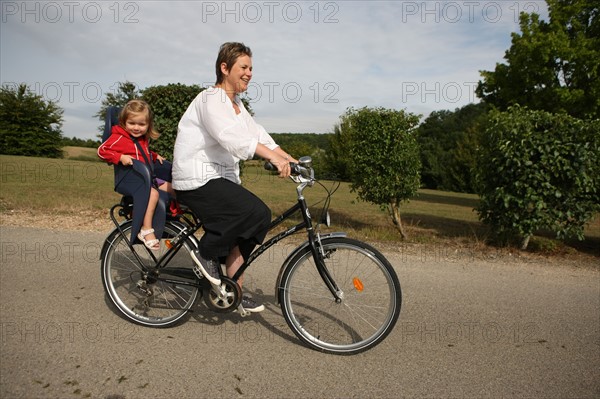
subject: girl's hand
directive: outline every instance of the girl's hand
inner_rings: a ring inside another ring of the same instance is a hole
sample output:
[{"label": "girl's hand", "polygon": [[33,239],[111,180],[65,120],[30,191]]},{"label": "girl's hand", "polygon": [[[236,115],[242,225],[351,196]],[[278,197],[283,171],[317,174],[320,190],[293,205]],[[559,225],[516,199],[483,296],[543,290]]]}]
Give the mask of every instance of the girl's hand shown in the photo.
[{"label": "girl's hand", "polygon": [[163,161],[166,159],[161,156],[157,154],[156,159],[160,162],[158,163],[163,164]]},{"label": "girl's hand", "polygon": [[131,156],[124,154],[120,156],[120,162],[124,165],[128,166],[133,165],[133,159]]}]

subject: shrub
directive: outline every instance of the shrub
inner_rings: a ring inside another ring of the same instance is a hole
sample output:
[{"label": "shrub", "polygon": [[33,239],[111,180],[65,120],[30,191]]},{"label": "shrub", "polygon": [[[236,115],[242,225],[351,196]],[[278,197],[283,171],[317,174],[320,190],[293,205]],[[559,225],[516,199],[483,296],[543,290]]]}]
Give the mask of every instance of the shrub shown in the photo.
[{"label": "shrub", "polygon": [[484,223],[491,225],[498,238],[505,242],[517,239],[521,241],[521,247],[525,249],[532,234],[539,229],[548,229],[555,232],[558,238],[573,236],[583,239],[584,226],[599,209],[600,169],[598,155],[600,151],[600,121],[580,120],[564,114],[553,114],[542,111],[532,111],[516,106],[505,112],[492,112],[490,122],[482,140],[478,161],[477,181],[481,201],[478,210],[480,218]]}]

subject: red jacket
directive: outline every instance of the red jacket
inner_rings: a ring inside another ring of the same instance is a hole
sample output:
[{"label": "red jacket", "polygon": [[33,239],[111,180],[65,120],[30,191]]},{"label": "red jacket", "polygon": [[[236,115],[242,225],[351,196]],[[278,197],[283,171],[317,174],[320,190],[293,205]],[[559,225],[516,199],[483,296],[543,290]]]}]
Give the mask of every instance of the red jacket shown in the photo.
[{"label": "red jacket", "polygon": [[[140,152],[129,133],[120,126],[117,125],[112,127],[111,136],[103,143],[99,146],[97,153],[100,158],[112,164],[119,164],[121,155],[129,155],[135,159],[146,163],[144,157]],[[157,154],[154,152],[149,150],[147,136],[142,136],[137,139],[150,161],[154,162],[157,158]]]}]

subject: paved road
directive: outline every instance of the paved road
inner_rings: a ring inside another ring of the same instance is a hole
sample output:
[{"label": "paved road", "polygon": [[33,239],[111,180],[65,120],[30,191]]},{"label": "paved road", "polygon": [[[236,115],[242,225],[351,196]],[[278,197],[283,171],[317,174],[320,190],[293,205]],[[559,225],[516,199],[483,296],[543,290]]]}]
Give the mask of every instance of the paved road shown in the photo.
[{"label": "paved road", "polygon": [[407,248],[387,254],[398,272],[404,293],[403,310],[395,330],[381,345],[365,353],[349,357],[326,355],[303,347],[291,333],[273,301],[274,278],[287,247],[280,247],[267,253],[248,275],[245,285],[268,306],[262,314],[243,319],[236,314],[214,315],[201,307],[187,323],[171,329],[140,328],[119,318],[107,305],[100,279],[98,254],[103,237],[100,233],[62,232],[2,226],[0,230],[0,323],[0,398],[107,398],[287,397],[536,398],[600,398],[600,282],[598,269],[570,267],[551,260],[514,260],[509,257],[482,257],[468,251],[447,253],[445,248],[423,251]]}]

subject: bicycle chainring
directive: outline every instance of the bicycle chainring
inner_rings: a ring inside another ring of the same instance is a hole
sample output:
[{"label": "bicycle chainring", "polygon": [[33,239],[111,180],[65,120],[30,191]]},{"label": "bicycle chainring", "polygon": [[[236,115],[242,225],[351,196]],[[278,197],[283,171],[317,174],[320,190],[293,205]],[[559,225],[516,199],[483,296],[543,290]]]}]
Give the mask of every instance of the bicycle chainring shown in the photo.
[{"label": "bicycle chainring", "polygon": [[221,299],[212,288],[205,288],[203,297],[206,304],[211,310],[220,313],[224,313],[231,312],[237,309],[242,299],[242,293],[241,289],[237,283],[228,277],[221,277],[221,284],[225,292],[225,294]]}]

